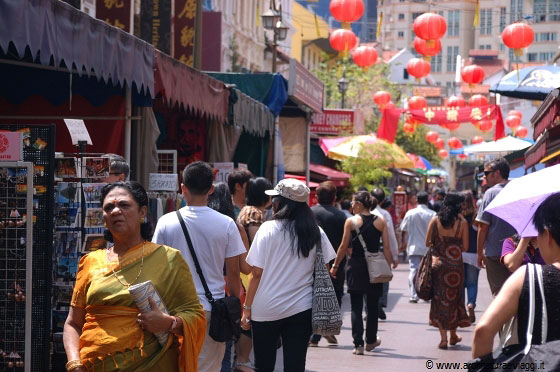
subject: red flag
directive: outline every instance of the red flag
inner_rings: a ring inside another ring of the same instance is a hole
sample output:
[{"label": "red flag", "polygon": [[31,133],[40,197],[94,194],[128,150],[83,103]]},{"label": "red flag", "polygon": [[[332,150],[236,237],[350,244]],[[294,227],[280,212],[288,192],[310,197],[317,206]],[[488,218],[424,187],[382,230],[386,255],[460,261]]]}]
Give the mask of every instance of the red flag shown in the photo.
[{"label": "red flag", "polygon": [[377,137],[385,140],[390,143],[393,143],[395,140],[398,127],[399,118],[404,109],[383,109],[382,119],[379,128],[378,127]]}]

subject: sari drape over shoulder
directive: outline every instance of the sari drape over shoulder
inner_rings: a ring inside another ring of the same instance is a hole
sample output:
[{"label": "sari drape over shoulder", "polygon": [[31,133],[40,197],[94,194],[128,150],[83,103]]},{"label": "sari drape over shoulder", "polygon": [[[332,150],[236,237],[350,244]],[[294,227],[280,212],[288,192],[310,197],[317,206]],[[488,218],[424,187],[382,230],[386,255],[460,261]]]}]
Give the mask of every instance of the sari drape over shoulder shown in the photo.
[{"label": "sari drape over shoulder", "polygon": [[[80,359],[89,371],[142,371],[157,370],[191,372],[197,371],[197,359],[205,337],[206,323],[204,311],[198,299],[189,268],[178,250],[162,245],[146,242],[143,249],[141,244],[130,249],[118,261],[108,262],[105,250],[94,251],[81,258],[71,304],[75,307],[85,309],[86,315],[80,338]],[[171,315],[180,317],[183,324],[183,332],[181,336],[170,337],[166,346],[161,346],[153,334],[142,329],[136,321],[139,311],[126,287],[117,280],[111,269],[112,267],[122,282],[131,283],[142,269],[141,274],[134,284],[151,280]]]}]

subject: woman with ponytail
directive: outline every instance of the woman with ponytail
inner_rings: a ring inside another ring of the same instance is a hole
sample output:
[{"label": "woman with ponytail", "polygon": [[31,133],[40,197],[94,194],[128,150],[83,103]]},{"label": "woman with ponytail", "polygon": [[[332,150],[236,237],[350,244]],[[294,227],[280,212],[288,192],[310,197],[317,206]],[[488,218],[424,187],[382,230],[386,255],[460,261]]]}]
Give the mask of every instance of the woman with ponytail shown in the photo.
[{"label": "woman with ponytail", "polygon": [[442,206],[437,215],[430,222],[426,237],[426,245],[432,249],[432,269],[433,291],[429,319],[432,326],[439,328],[441,338],[438,348],[446,350],[448,345],[447,332],[450,331],[449,344],[453,346],[463,339],[456,333],[457,327],[467,327],[471,324],[467,315],[464,300],[464,272],[462,256],[462,252],[467,251],[469,245],[468,224],[461,214],[462,204],[465,199],[463,195],[456,193],[448,193],[445,197]]}]

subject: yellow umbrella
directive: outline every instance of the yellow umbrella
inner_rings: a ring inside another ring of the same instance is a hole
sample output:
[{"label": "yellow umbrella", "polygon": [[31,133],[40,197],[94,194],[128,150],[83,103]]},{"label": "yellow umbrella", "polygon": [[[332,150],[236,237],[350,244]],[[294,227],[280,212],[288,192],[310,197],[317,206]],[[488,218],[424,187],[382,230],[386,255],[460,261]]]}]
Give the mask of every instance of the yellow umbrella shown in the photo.
[{"label": "yellow umbrella", "polygon": [[397,168],[407,168],[412,169],[414,168],[414,164],[407,155],[405,151],[401,147],[394,143],[390,144],[382,139],[378,139],[375,135],[359,135],[357,136],[346,137],[345,139],[340,139],[332,140],[332,147],[329,146],[330,143],[323,143],[322,148],[327,147],[328,149],[327,157],[336,160],[342,160],[351,157],[358,157],[358,154],[363,145],[368,144],[379,144],[384,147],[388,146],[390,149],[393,162],[392,167]]}]

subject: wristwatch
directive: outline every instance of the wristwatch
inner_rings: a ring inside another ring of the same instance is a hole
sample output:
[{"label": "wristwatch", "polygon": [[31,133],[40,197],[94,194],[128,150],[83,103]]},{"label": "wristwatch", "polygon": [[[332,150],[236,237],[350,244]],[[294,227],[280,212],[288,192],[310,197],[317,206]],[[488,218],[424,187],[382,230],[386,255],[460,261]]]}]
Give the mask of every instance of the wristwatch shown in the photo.
[{"label": "wristwatch", "polygon": [[243,304],[243,309],[247,310],[251,310],[251,306],[249,306],[245,304]]}]

